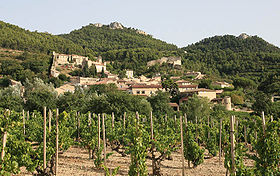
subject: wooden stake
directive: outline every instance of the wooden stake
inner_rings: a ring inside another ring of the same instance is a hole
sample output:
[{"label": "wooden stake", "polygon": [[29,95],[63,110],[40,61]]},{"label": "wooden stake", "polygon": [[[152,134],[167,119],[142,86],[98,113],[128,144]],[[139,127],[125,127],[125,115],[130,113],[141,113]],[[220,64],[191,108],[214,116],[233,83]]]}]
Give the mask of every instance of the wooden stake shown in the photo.
[{"label": "wooden stake", "polygon": [[123,121],[124,130],[126,127],[126,112],[124,112]]},{"label": "wooden stake", "polygon": [[[239,121],[238,120],[234,121],[236,122],[236,131],[235,129],[236,133],[235,131],[236,134],[235,136],[236,138],[237,143],[239,139],[238,136],[238,129]],[[234,117],[235,119],[235,116]]]},{"label": "wooden stake", "polygon": [[196,125],[196,134],[195,135],[196,141],[198,144],[198,126],[197,128],[198,124],[198,119],[196,115],[195,119]]},{"label": "wooden stake", "polygon": [[91,112],[88,112],[88,125],[90,128],[91,124]]},{"label": "wooden stake", "polygon": [[139,124],[139,115],[137,111],[136,114],[137,124]]},{"label": "wooden stake", "polygon": [[247,145],[247,128],[244,124],[244,135],[245,145]]},{"label": "wooden stake", "polygon": [[209,131],[210,125],[210,117],[208,115],[208,128],[209,126],[208,131],[208,141],[210,138],[210,129]]},{"label": "wooden stake", "polygon": [[174,122],[176,125],[176,115],[174,115]]},{"label": "wooden stake", "polygon": [[271,122],[273,122],[273,116],[271,114]]},{"label": "wooden stake", "polygon": [[24,110],[22,110],[23,120],[23,133],[25,136],[25,114]]},{"label": "wooden stake", "polygon": [[[90,135],[91,135],[91,112],[88,112],[88,127]],[[92,153],[91,155],[91,150],[90,146],[88,146],[89,152],[89,159],[91,159]]]},{"label": "wooden stake", "polygon": [[235,170],[235,156],[234,152],[235,148],[235,141],[234,128],[234,124],[235,120],[234,116],[231,116],[230,122],[231,128],[230,134],[231,140],[231,152],[232,168],[232,174],[235,175],[236,175]]},{"label": "wooden stake", "polygon": [[29,114],[30,114],[28,110],[27,112],[27,119],[26,119],[28,122],[29,118]]},{"label": "wooden stake", "polygon": [[7,134],[8,134],[6,130],[3,135],[2,144],[1,160],[3,160],[5,155],[5,150],[7,139]]},{"label": "wooden stake", "polygon": [[106,168],[106,143],[105,128],[105,115],[103,112],[102,117],[102,123],[103,137],[104,152],[104,165]]},{"label": "wooden stake", "polygon": [[[258,131],[254,130],[255,136],[256,141],[257,139],[257,132]],[[257,125],[257,124],[255,119],[253,120],[255,124],[255,129]]]},{"label": "wooden stake", "polygon": [[57,107],[56,112],[56,151],[55,166],[55,175],[57,175],[58,171],[58,160],[59,146],[59,128],[58,124],[59,126],[58,122],[59,110]]},{"label": "wooden stake", "polygon": [[100,148],[100,143],[101,145],[100,138],[100,114],[98,114],[98,151]]},{"label": "wooden stake", "polygon": [[52,116],[52,112],[49,108],[49,131],[51,134],[51,122]]},{"label": "wooden stake", "polygon": [[152,116],[152,110],[150,113],[150,117],[151,131],[151,139],[153,140],[154,139],[153,134],[153,116],[152,118],[153,114]]},{"label": "wooden stake", "polygon": [[165,122],[167,122],[167,114],[165,114]]},{"label": "wooden stake", "polygon": [[[91,158],[92,160],[94,157],[94,153],[92,149],[91,148],[90,154],[91,152],[91,157],[89,159]],[[95,121],[96,114],[94,112],[92,115],[92,120]],[[92,125],[94,124],[93,122]],[[99,149],[99,148],[98,147],[98,149]]]},{"label": "wooden stake", "polygon": [[44,127],[43,142],[43,169],[45,170],[47,165],[46,160],[46,107],[44,107]]},{"label": "wooden stake", "polygon": [[115,117],[114,116],[114,112],[112,112],[112,128],[114,128],[114,123]]},{"label": "wooden stake", "polygon": [[[2,141],[2,147],[1,156],[1,160],[3,160],[5,155],[5,150],[7,139],[7,135],[8,135],[7,131],[4,131]],[[8,115],[8,119],[10,115],[10,111],[8,110],[6,111]],[[7,120],[6,114],[5,112],[4,116]]]},{"label": "wooden stake", "polygon": [[155,165],[155,161],[154,146],[154,142],[153,127],[153,119],[152,110],[150,113],[150,120],[151,130],[151,134],[152,148],[151,149],[152,153],[151,151],[152,157],[152,169],[153,175],[156,175]]},{"label": "wooden stake", "polygon": [[184,159],[184,150],[183,135],[183,127],[182,120],[182,116],[180,116],[180,121],[181,135],[181,150],[182,164],[182,176],[186,175],[185,174],[185,165],[184,162],[185,164]]},{"label": "wooden stake", "polygon": [[222,146],[221,148],[222,144],[222,119],[220,119],[220,123],[219,136],[219,165],[221,165],[221,160]]},{"label": "wooden stake", "polygon": [[264,111],[262,111],[262,115],[263,129],[263,134],[265,135],[266,124],[265,119]]},{"label": "wooden stake", "polygon": [[80,112],[78,112],[77,119],[77,141],[79,141],[80,137]]},{"label": "wooden stake", "polygon": [[184,116],[185,120],[185,127],[187,130],[187,116],[185,112]]}]

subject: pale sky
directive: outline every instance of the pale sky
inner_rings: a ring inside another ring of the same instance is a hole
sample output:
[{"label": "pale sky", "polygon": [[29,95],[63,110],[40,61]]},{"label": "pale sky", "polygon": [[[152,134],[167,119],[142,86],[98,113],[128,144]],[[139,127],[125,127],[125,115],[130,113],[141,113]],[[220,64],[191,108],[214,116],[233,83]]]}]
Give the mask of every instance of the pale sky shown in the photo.
[{"label": "pale sky", "polygon": [[90,23],[97,23],[108,24],[115,21],[122,23],[125,27],[132,27],[143,30],[157,38],[181,47],[197,42],[207,37],[227,34],[238,35],[244,32],[250,35],[256,35],[279,47],[280,43],[280,0],[181,0],[87,0],[0,0],[0,20],[23,27],[32,31],[37,30],[41,32],[48,32],[54,34],[68,33],[74,29],[78,29]]}]

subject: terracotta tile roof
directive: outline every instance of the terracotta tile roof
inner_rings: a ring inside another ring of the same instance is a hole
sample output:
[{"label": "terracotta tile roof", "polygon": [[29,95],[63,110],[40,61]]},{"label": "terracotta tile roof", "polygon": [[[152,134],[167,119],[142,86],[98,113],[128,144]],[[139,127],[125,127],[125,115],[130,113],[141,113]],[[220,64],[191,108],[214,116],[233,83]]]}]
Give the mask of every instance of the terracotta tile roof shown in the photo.
[{"label": "terracotta tile roof", "polygon": [[202,88],[198,88],[198,89],[187,90],[183,93],[187,93],[198,92],[217,92],[214,90]]},{"label": "terracotta tile roof", "polygon": [[172,107],[177,107],[180,106],[176,103],[167,103]]},{"label": "terracotta tile roof", "polygon": [[180,80],[176,81],[176,83],[190,83],[190,81],[183,80]]},{"label": "terracotta tile roof", "polygon": [[198,86],[199,85],[192,84],[190,85],[178,85],[178,88],[197,88]]},{"label": "terracotta tile roof", "polygon": [[138,84],[134,84],[136,85],[132,85],[131,88],[162,88],[162,86],[160,85],[152,85]]}]

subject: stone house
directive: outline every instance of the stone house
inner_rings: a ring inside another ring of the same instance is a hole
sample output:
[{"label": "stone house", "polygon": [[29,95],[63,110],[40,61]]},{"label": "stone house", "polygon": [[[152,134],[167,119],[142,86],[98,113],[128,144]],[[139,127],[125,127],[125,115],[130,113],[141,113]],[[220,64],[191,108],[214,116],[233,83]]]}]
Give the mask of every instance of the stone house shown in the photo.
[{"label": "stone house", "polygon": [[222,88],[228,87],[232,87],[234,86],[228,83],[223,81],[221,82],[215,81],[217,82],[212,83],[212,85],[221,87]]},{"label": "stone house", "polygon": [[99,78],[84,77],[79,77],[79,84],[82,85],[94,85],[97,81],[98,83]]},{"label": "stone house", "polygon": [[139,85],[135,84],[137,85],[131,85],[129,89],[129,93],[135,95],[150,96],[158,91],[161,91],[162,90],[162,86],[160,85],[153,85],[137,84]]},{"label": "stone house", "polygon": [[191,85],[192,83],[188,81],[184,80],[179,80],[175,82],[179,85]]},{"label": "stone house", "polygon": [[198,89],[188,90],[183,93],[185,93],[185,97],[184,95],[179,101],[179,104],[186,102],[190,96],[191,97],[194,93],[195,94],[200,97],[205,97],[210,101],[214,99],[216,99],[216,92],[215,90],[205,89],[200,88]]},{"label": "stone house", "polygon": [[95,61],[87,60],[87,63],[89,68],[93,65],[95,65],[97,73],[101,73],[103,69],[105,73],[107,72],[106,67],[106,62],[103,63],[102,58],[103,57],[99,57],[98,56],[97,61]]},{"label": "stone house", "polygon": [[178,85],[179,92],[186,92],[190,90],[193,90],[198,89],[198,85],[192,84],[188,85]]},{"label": "stone house", "polygon": [[126,74],[127,78],[133,78],[133,70],[126,70]]},{"label": "stone house", "polygon": [[76,55],[73,55],[61,54],[53,52],[53,63],[55,63],[55,65],[61,65],[73,63],[75,65],[82,65],[84,60],[88,61],[88,57]]},{"label": "stone house", "polygon": [[164,63],[167,63],[173,66],[173,67],[177,67],[177,68],[181,67],[181,57],[163,57],[160,59],[154,60],[147,62],[147,65],[148,67],[158,64],[160,65]]}]

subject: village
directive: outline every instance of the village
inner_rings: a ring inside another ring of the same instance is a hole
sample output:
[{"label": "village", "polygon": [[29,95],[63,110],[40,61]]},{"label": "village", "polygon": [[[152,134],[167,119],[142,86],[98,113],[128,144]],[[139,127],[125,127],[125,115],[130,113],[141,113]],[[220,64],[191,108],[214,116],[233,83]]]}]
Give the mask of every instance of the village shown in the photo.
[{"label": "village", "polygon": [[[58,77],[61,73],[65,74],[70,77],[70,82],[65,84],[60,87],[56,88],[57,94],[62,94],[65,92],[74,92],[75,86],[88,87],[86,86],[105,84],[115,84],[120,91],[125,91],[132,95],[145,96],[151,96],[158,91],[167,91],[162,86],[162,81],[161,76],[151,77],[153,78],[148,78],[143,75],[136,77],[134,75],[134,70],[126,70],[126,77],[120,79],[118,75],[110,73],[106,68],[108,62],[104,62],[101,57],[96,57],[94,62],[87,57],[77,55],[73,55],[61,54],[53,52],[53,60],[50,72],[50,77]],[[179,92],[185,95],[179,100],[179,104],[175,103],[169,103],[174,110],[179,111],[180,104],[188,100],[188,98],[194,94],[200,97],[206,97],[210,101],[215,104],[219,103],[225,105],[227,110],[232,110],[231,98],[227,96],[223,98],[217,98],[221,93],[222,95],[223,90],[214,90],[202,88],[198,88],[198,84],[196,84],[191,81],[182,79],[174,76],[170,78],[176,83],[177,83]],[[104,72],[108,77],[102,78],[85,77],[77,76],[72,76],[67,73],[74,70],[77,68],[82,68],[86,66],[90,67],[94,66],[97,73]],[[171,64],[175,68],[181,68],[181,57],[163,57],[157,60],[153,60],[147,63],[147,66],[151,66],[155,64],[159,64],[166,63]],[[192,76],[194,80],[203,79],[204,75],[199,72],[188,72],[187,74]],[[226,82],[216,82],[213,84],[222,88],[228,87],[232,87],[232,85]]]}]

